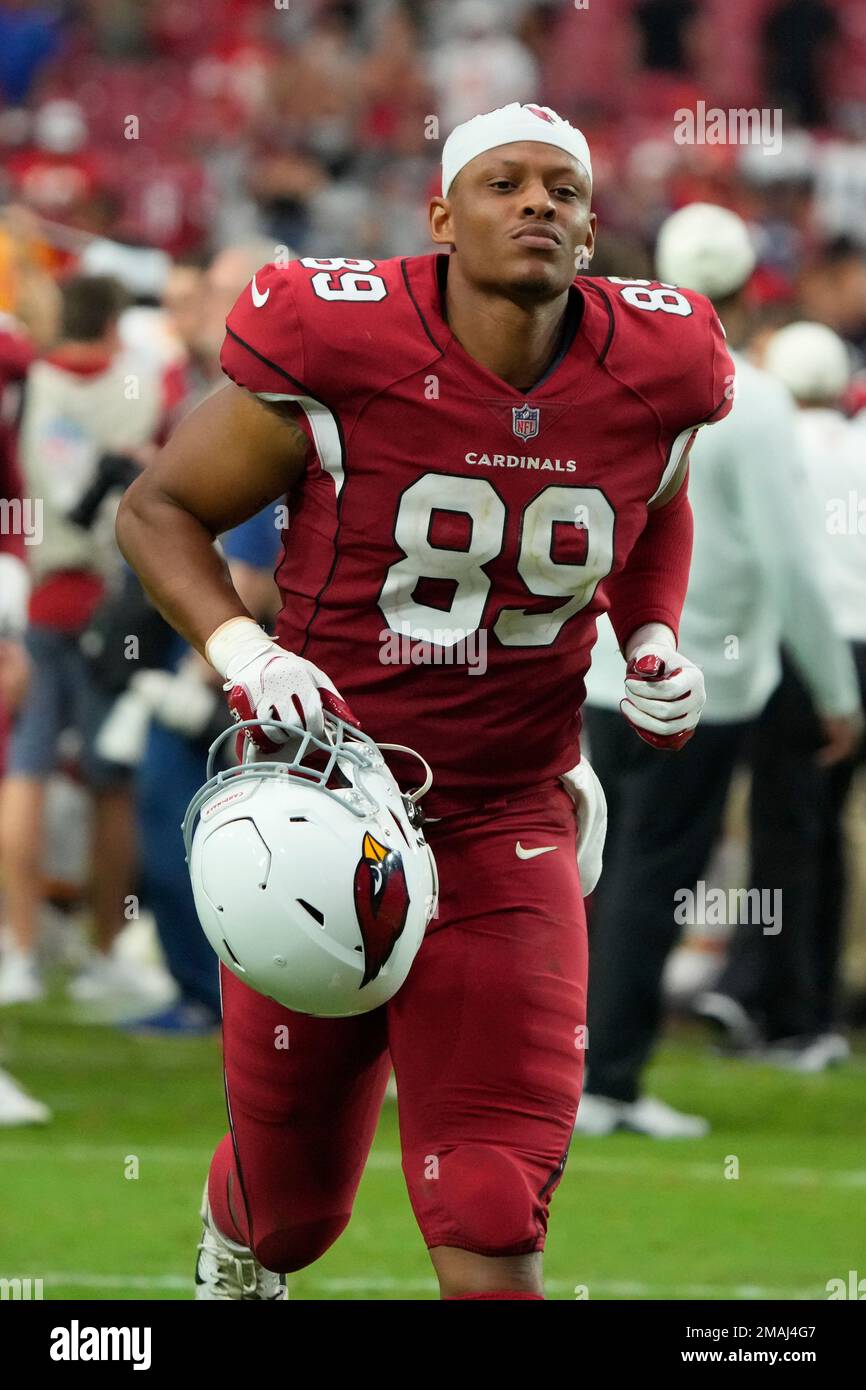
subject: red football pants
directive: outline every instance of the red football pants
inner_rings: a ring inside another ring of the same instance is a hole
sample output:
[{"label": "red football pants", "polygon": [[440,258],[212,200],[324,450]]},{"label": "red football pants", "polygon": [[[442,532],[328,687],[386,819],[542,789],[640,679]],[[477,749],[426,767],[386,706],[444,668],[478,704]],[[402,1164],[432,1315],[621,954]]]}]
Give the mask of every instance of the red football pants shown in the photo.
[{"label": "red football pants", "polygon": [[[397,1079],[403,1169],[413,1210],[428,1247],[447,1245],[489,1255],[515,1255],[544,1249],[549,1200],[562,1174],[578,1103],[583,1070],[586,1005],[586,928],[576,860],[576,825],[571,799],[556,782],[526,795],[493,803],[427,826],[440,877],[440,905],[404,986],[389,1004],[369,1014],[342,1020],[318,1019],[285,1010],[223,970],[225,1075],[231,1130],[218,1148],[210,1172],[209,1195],[217,1227],[252,1248],[265,1268],[290,1273],[316,1260],[345,1228],[374,1134],[392,1062]],[[544,848],[545,853],[519,858],[520,851]]]}]

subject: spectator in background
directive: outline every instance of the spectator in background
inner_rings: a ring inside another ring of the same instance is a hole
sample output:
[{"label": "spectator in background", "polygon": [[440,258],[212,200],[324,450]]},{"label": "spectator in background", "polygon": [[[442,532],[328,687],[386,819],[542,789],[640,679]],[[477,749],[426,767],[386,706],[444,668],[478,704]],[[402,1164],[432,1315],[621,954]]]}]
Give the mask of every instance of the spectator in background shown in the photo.
[{"label": "spectator in background", "polygon": [[549,63],[556,61],[555,37],[557,19],[562,15],[562,7],[557,0],[534,0],[527,7],[521,10],[516,25],[516,35],[531,55],[538,66],[539,72],[544,73]]},{"label": "spectator in background", "polygon": [[[866,491],[866,455],[857,431],[837,407],[850,379],[849,357],[843,342],[822,324],[796,323],[780,330],[769,342],[764,366],[790,390],[799,406],[795,429],[813,498],[809,511],[817,545],[818,564],[827,581],[835,622],[854,655],[862,701],[866,706],[866,541],[859,505]],[[761,762],[773,792],[763,800],[761,836],[778,845],[777,854],[801,859],[805,876],[801,891],[812,925],[805,942],[810,989],[804,1018],[796,1023],[796,1036],[775,1042],[773,1058],[801,1070],[816,1070],[847,1055],[847,1046],[838,1034],[840,1019],[838,980],[843,917],[848,879],[842,818],[858,761],[850,757],[821,769],[791,741],[777,737],[765,746]],[[753,1019],[777,1012],[769,997],[782,986],[773,940],[738,926],[731,943],[725,970],[705,1013],[723,1020],[736,1014],[737,1007]],[[791,800],[812,806],[817,844],[790,839]],[[861,742],[857,760],[864,759]]]},{"label": "spectator in background", "polygon": [[262,229],[277,243],[307,245],[310,222],[310,203],[330,184],[327,172],[319,160],[299,148],[281,149],[274,144],[259,151],[254,161],[249,180],[249,191],[258,206]]},{"label": "spectator in background", "polygon": [[644,0],[635,8],[635,17],[642,40],[642,65],[649,70],[680,73],[691,70],[693,65],[690,49],[691,32],[698,15],[698,7],[694,0]]},{"label": "spectator in background", "polygon": [[39,502],[39,536],[28,552],[33,584],[25,641],[31,665],[30,682],[13,727],[0,806],[0,840],[8,922],[14,944],[0,962],[0,1003],[28,1002],[44,993],[36,958],[41,879],[41,848],[45,782],[57,766],[61,734],[72,729],[80,739],[80,767],[93,798],[91,906],[96,950],[91,962],[71,985],[73,996],[82,1000],[102,1000],[121,993],[133,998],[147,995],[149,981],[141,969],[132,970],[112,949],[124,919],[124,903],[133,882],[132,802],[126,775],[96,755],[93,742],[107,708],[88,671],[78,640],[121,564],[113,540],[113,510],[108,500],[96,509],[87,529],[69,518],[97,483],[107,454],[139,450],[159,433],[162,404],[159,385],[118,353],[117,321],[125,299],[117,283],[106,277],[73,277],[63,286],[61,340],[54,352],[30,367],[20,438],[20,460],[26,494]]},{"label": "spectator in background", "polygon": [[3,769],[10,718],[21,704],[27,684],[28,664],[22,641],[26,622],[30,584],[26,561],[25,517],[20,474],[17,461],[15,436],[19,407],[13,396],[18,393],[35,356],[33,344],[14,318],[0,314],[0,496],[6,505],[0,528],[0,777]]},{"label": "spectator in background", "polygon": [[484,111],[494,110],[511,102],[528,102],[538,98],[538,69],[531,52],[503,24],[501,13],[492,0],[457,0],[449,12],[448,37],[430,55],[432,81],[436,95],[436,111],[440,120],[443,138],[457,125]]},{"label": "spectator in background", "polygon": [[[219,1022],[218,962],[198,922],[179,828],[189,801],[202,783],[209,745],[230,723],[219,682],[210,666],[169,629],[170,644],[164,670],[137,673],[129,686],[135,705],[103,727],[100,746],[136,767],[136,793],[143,901],[154,917],[166,961],[179,990],[178,1001],[128,1025],[136,1031],[189,1035],[210,1032]],[[189,274],[189,267],[176,267],[166,286],[166,307],[173,310],[174,324],[189,349],[188,388],[181,410],[185,414],[226,382],[218,364],[227,314],[255,271],[275,254],[273,245],[254,242],[220,252],[200,280]],[[250,612],[269,626],[277,611],[278,595],[273,576],[281,539],[273,506],[220,539],[232,581]],[[147,726],[141,744],[135,730],[143,718]]]},{"label": "spectator in background", "polygon": [[832,6],[823,0],[785,0],[774,8],[764,21],[763,40],[769,104],[781,106],[793,122],[810,127],[824,125],[829,115],[827,100],[827,62],[831,45],[839,35],[839,24]]},{"label": "spectator in background", "polygon": [[62,5],[47,3],[35,4],[30,0],[5,0],[0,11],[0,91],[6,104],[17,105],[25,101],[42,66],[58,52],[61,39]]},{"label": "spectator in background", "polygon": [[409,4],[394,4],[381,14],[375,30],[370,50],[361,63],[361,82],[365,107],[364,144],[375,149],[392,148],[398,155],[405,147],[404,124],[407,118],[420,122],[414,138],[424,138],[424,117],[432,112],[432,93],[421,50],[421,32],[418,15]]},{"label": "spectator in background", "polygon": [[294,254],[286,244],[281,245],[262,237],[217,252],[206,271],[201,316],[198,329],[191,340],[191,347],[200,378],[201,393],[190,398],[187,409],[200,402],[206,393],[225,385],[225,378],[219,366],[219,355],[225,332],[225,320],[237,297],[262,265],[274,260],[280,249],[288,261]]},{"label": "spectator in background", "polygon": [[[60,296],[56,281],[45,265],[52,253],[39,236],[39,219],[20,205],[9,204],[4,208],[0,230],[0,320],[7,331],[29,339],[32,355],[56,343],[59,328]],[[3,418],[6,423],[17,418],[19,411],[4,398]],[[23,381],[23,376],[16,376],[18,387]],[[0,386],[9,385],[6,379]]]},{"label": "spectator in background", "polygon": [[334,176],[339,176],[357,149],[357,122],[362,94],[359,88],[358,71],[361,55],[358,44],[356,27],[359,5],[348,0],[329,0],[322,7],[301,51],[300,71],[296,76],[297,85],[287,95],[287,112],[310,153]]},{"label": "spectator in background", "polygon": [[[21,525],[15,522],[14,504],[22,502],[20,480],[15,460],[11,431],[5,428],[0,441],[0,496],[7,505],[0,528],[0,778],[3,772],[9,717],[18,707],[25,694],[29,671],[22,641],[25,626],[29,579],[24,558],[25,544]],[[51,1117],[47,1107],[27,1094],[7,1071],[0,1069],[0,1128],[45,1122]],[[0,401],[6,395],[8,387],[23,378],[32,358],[32,347],[14,323],[0,324]]]},{"label": "spectator in background", "polygon": [[34,117],[32,146],[12,155],[7,162],[7,172],[14,196],[28,207],[46,217],[67,220],[80,226],[86,224],[89,205],[101,193],[99,161],[88,148],[88,126],[83,110],[77,102],[65,99],[51,99],[37,108]]},{"label": "spectator in background", "polygon": [[[690,489],[695,528],[692,570],[680,627],[680,641],[706,673],[707,704],[694,738],[669,759],[636,739],[619,712],[625,664],[608,623],[601,623],[587,683],[585,718],[592,762],[607,793],[609,820],[604,872],[594,896],[589,926],[588,1071],[575,1132],[601,1136],[622,1127],[660,1138],[699,1138],[709,1130],[703,1117],[680,1113],[661,1100],[641,1095],[642,1075],[662,1026],[662,970],[679,934],[676,893],[693,889],[704,871],[719,832],[731,777],[749,730],[780,681],[779,642],[787,640],[822,712],[828,754],[838,761],[850,755],[858,737],[860,700],[852,659],[834,626],[833,611],[818,575],[797,472],[793,409],[785,391],[739,356],[746,332],[745,286],[755,265],[754,252],[743,221],[724,209],[695,203],[675,214],[661,227],[657,249],[657,276],[710,295],[723,323],[737,370],[736,392],[731,413],[694,442]],[[763,940],[772,954],[774,1023],[784,1030],[814,979],[803,958],[814,929],[810,900],[797,901],[802,859],[786,864],[755,863],[751,881],[761,887],[782,888],[785,930]],[[751,816],[758,827],[766,811],[758,772]],[[795,808],[805,818],[816,814],[808,802]],[[760,921],[744,929],[761,936]],[[775,736],[764,729],[757,746]]]},{"label": "spectator in background", "polygon": [[[171,399],[167,433],[212,391],[225,384],[225,379],[219,365],[219,351],[224,335],[225,318],[240,290],[262,264],[274,258],[278,247],[264,238],[254,238],[219,252],[208,262],[207,257],[191,256],[174,261],[167,272],[162,289],[160,308],[152,311],[154,318],[149,324],[155,350],[148,355],[158,360],[168,343],[166,385]],[[148,344],[142,342],[139,349],[144,352]]]},{"label": "spectator in background", "polygon": [[[866,253],[847,237],[840,235],[804,266],[798,281],[798,297],[801,314],[824,324],[862,350],[866,349]],[[862,203],[860,215],[862,226]]]},{"label": "spectator in background", "polygon": [[358,155],[358,128],[362,113],[363,83],[358,76],[361,57],[356,38],[357,4],[330,2],[322,6],[303,43],[285,50],[268,75],[270,99],[255,122],[255,152],[247,188],[259,207],[263,230],[278,243],[308,245],[312,201],[326,191],[333,179],[347,175]]},{"label": "spectator in background", "polygon": [[[194,1035],[210,1032],[220,1023],[219,962],[199,925],[179,828],[190,800],[202,784],[209,745],[230,723],[220,683],[212,668],[180,639],[175,637],[167,670],[143,674],[133,682],[151,717],[144,754],[137,773],[137,802],[141,855],[142,899],[155,918],[160,942],[169,969],[180,991],[178,1001],[127,1026],[136,1032]],[[270,507],[220,540],[231,578],[249,612],[266,625],[273,623],[279,603],[274,574],[280,540],[274,507]]]},{"label": "spectator in background", "polygon": [[201,340],[203,319],[206,311],[206,270],[204,265],[195,260],[174,262],[170,268],[163,291],[162,301],[167,329],[179,345],[181,356],[178,366],[180,377],[179,399],[170,423],[172,427],[201,399],[213,388],[213,369],[211,360]]}]

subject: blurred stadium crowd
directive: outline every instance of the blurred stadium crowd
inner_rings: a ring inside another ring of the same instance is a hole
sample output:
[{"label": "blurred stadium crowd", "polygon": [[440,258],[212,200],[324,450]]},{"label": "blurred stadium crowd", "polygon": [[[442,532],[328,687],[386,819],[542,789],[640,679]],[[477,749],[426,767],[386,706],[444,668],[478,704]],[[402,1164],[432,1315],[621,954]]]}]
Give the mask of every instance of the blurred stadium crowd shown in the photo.
[{"label": "blurred stadium crowd", "polygon": [[[597,1017],[589,1091],[603,1103],[582,1111],[596,1133],[620,1121],[640,1097],[639,1075],[659,1032],[663,973],[677,938],[672,893],[711,875],[782,891],[790,907],[784,965],[774,932],[737,952],[736,932],[704,930],[693,915],[685,930],[696,941],[692,966],[669,984],[679,999],[712,990],[704,1014],[720,1028],[726,1046],[812,1071],[845,1057],[843,1022],[863,1020],[860,976],[866,916],[849,889],[848,839],[862,856],[863,832],[847,830],[866,648],[866,12],[858,0],[8,0],[0,5],[0,447],[5,471],[0,531],[0,743],[6,765],[0,806],[0,1006],[42,999],[55,968],[87,1015],[180,1034],[212,1031],[219,1017],[216,961],[197,926],[177,827],[201,779],[208,742],[226,724],[217,678],[148,607],[112,542],[112,509],[154,446],[223,379],[218,365],[226,311],[260,264],[289,253],[378,257],[431,250],[426,230],[426,200],[436,191],[442,138],[460,121],[511,101],[544,101],[585,130],[593,155],[599,250],[590,273],[650,278],[658,229],[677,210],[698,202],[734,211],[746,225],[753,257],[740,275],[715,285],[681,281],[711,294],[743,361],[765,362],[804,409],[754,382],[758,416],[765,396],[805,464],[790,461],[790,491],[812,488],[812,531],[824,530],[823,459],[836,465],[835,490],[855,494],[844,557],[824,551],[805,580],[799,532],[783,506],[763,512],[764,535],[743,523],[742,546],[758,550],[787,527],[786,580],[823,587],[832,660],[845,693],[836,709],[797,671],[797,613],[781,611],[772,620],[794,663],[755,698],[735,691],[717,723],[750,730],[770,696],[816,726],[797,734],[776,710],[757,743],[767,757],[720,735],[680,803],[706,806],[713,772],[723,765],[700,835],[660,877],[659,859],[646,864],[650,886],[665,885],[653,947],[644,960],[630,955],[629,933],[641,933],[639,867],[634,864],[635,829],[671,774],[634,769],[605,722],[608,700],[591,686],[590,738],[612,801],[608,868],[596,912]],[[234,581],[251,612],[268,623],[275,615],[272,573],[281,541],[273,509],[221,540]],[[758,142],[678,143],[675,112],[732,107],[782,112],[783,140],[772,153]],[[751,762],[765,835],[759,866],[721,863],[722,819],[734,766]],[[48,1119],[40,1104],[0,1076],[0,1125]],[[646,1133],[702,1133],[676,1112],[644,1113]],[[772,440],[759,432],[730,448],[756,470]],[[798,320],[833,331],[787,344],[777,330]],[[843,969],[842,921],[847,912],[854,968]],[[727,503],[705,498],[707,536]],[[725,623],[724,571],[709,575]],[[819,766],[815,750],[829,737],[833,766]],[[798,821],[781,825],[773,813],[799,805]],[[769,757],[773,750],[797,752],[783,767]],[[29,568],[29,598],[20,585],[20,561]],[[756,586],[769,582],[760,564],[749,571]]]}]

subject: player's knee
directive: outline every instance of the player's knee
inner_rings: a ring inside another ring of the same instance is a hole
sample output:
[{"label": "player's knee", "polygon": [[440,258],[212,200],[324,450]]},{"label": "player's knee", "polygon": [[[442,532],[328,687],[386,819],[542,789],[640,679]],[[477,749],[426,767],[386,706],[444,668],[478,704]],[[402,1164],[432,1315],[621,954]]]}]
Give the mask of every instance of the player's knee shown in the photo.
[{"label": "player's knee", "polygon": [[348,1223],[350,1212],[299,1223],[285,1223],[270,1228],[266,1226],[254,1229],[253,1252],[258,1260],[265,1268],[278,1273],[290,1273],[306,1267],[321,1257],[337,1239]]},{"label": "player's knee", "polygon": [[436,1241],[445,1244],[451,1243],[490,1256],[510,1254],[528,1246],[540,1233],[540,1204],[519,1164],[504,1150],[490,1145],[466,1144],[454,1148],[437,1160],[428,1162],[426,1186],[432,1199],[430,1229]]}]

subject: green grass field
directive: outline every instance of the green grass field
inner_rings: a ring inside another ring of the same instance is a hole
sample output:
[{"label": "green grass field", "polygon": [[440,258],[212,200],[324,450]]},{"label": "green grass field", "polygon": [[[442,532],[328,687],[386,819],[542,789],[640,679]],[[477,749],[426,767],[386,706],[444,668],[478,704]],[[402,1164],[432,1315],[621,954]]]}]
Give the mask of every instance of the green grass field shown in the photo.
[{"label": "green grass field", "polygon": [[[631,1136],[576,1141],[554,1207],[546,1259],[548,1297],[568,1299],[584,1284],[591,1299],[824,1299],[826,1282],[853,1269],[866,1277],[866,1223],[863,1218],[866,1177],[866,1039],[849,1065],[827,1076],[801,1077],[709,1057],[698,1038],[681,1033],[665,1045],[650,1075],[650,1089],[674,1104],[707,1113],[715,1129],[706,1141],[662,1144]],[[0,1018],[0,1061],[54,1109],[55,1121],[48,1129],[0,1130],[0,1277],[43,1277],[45,1299],[189,1299],[198,1230],[197,1206],[209,1155],[225,1124],[218,1043],[135,1039],[102,1027],[76,1025],[66,1005],[5,1010]],[[350,1227],[316,1267],[291,1277],[291,1296],[312,1300],[436,1298],[435,1282],[405,1194],[399,1163],[396,1105],[387,1104]],[[739,1179],[724,1177],[732,1154],[739,1162]],[[132,1155],[138,1160],[138,1178],[126,1177]]]}]

